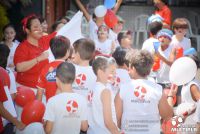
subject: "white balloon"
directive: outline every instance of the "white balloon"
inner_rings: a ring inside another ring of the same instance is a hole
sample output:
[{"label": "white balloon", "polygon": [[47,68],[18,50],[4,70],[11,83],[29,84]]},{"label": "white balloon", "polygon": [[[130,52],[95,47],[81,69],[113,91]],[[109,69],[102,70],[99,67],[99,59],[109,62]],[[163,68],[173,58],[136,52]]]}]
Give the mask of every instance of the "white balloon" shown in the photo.
[{"label": "white balloon", "polygon": [[23,131],[23,134],[45,134],[43,126],[43,124],[38,122],[34,122],[36,123],[32,123],[27,126],[26,127]]},{"label": "white balloon", "polygon": [[197,71],[197,67],[195,61],[188,57],[182,57],[178,59],[172,64],[172,65],[170,69],[169,76],[169,80],[170,78],[171,83],[178,85],[178,86],[186,84],[192,80],[195,76]]},{"label": "white balloon", "polygon": [[178,106],[175,113],[176,113],[176,115],[180,116],[184,116],[184,114],[187,114],[185,113],[190,114],[196,109],[196,105],[193,103],[182,103],[179,105]]},{"label": "white balloon", "polygon": [[107,10],[105,6],[101,5],[100,5],[96,7],[94,11],[94,12],[97,17],[104,17],[106,14]]}]

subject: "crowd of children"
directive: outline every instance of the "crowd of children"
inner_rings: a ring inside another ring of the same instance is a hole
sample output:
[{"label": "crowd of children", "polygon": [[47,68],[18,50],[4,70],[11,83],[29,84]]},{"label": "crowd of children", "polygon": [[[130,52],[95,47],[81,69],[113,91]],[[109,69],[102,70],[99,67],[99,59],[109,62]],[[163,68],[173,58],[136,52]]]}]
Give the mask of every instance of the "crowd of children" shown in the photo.
[{"label": "crowd of children", "polygon": [[[86,18],[90,26],[90,37],[78,39],[72,44],[69,39],[61,35],[56,36],[57,31],[64,25],[67,25],[68,19],[62,18],[52,26],[52,32],[48,34],[47,29],[48,26],[45,20],[39,18],[35,15],[31,15],[22,20],[22,24],[25,37],[21,43],[15,40],[16,33],[14,27],[10,24],[6,25],[3,30],[4,37],[0,45],[0,119],[0,134],[10,134],[14,133],[21,134],[26,127],[25,123],[18,117],[21,117],[20,106],[15,101],[18,92],[17,87],[22,86],[29,87],[35,94],[35,98],[45,104],[46,109],[42,118],[45,132],[47,134],[87,134],[159,134],[166,131],[161,129],[162,122],[170,120],[175,114],[174,107],[182,103],[190,103],[195,105],[196,111],[185,108],[187,113],[182,124],[186,124],[190,127],[196,127],[195,131],[188,133],[200,133],[200,85],[198,81],[195,77],[190,81],[183,85],[177,86],[172,84],[169,78],[170,68],[177,59],[183,56],[183,52],[191,48],[191,40],[185,37],[188,27],[187,21],[183,18],[176,18],[172,24],[173,33],[170,29],[170,18],[161,18],[164,16],[148,20],[149,38],[143,42],[141,50],[135,49],[133,44],[132,31],[122,31],[124,20],[118,16],[118,23],[112,28],[107,27],[104,21],[104,16],[98,17],[94,14],[92,18],[83,5],[80,0],[74,0]],[[162,0],[154,0],[155,5],[159,8],[164,7],[168,9]],[[195,55],[189,55],[190,58],[194,60],[198,69],[200,65],[198,57]],[[123,0],[117,0],[116,4],[112,10],[115,14]],[[49,48],[55,57],[54,61],[49,62]],[[6,104],[7,102],[14,108],[18,112],[10,112]],[[164,93],[164,89],[169,89],[168,94]],[[177,97],[177,101],[174,106],[174,98]],[[161,14],[158,9],[156,13]]]}]

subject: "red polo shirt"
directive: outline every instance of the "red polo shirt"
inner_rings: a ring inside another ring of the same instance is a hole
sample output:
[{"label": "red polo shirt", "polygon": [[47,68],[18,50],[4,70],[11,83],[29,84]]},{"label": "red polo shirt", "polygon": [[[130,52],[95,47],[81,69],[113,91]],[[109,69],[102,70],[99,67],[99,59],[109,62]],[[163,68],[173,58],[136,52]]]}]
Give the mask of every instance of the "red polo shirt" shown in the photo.
[{"label": "red polo shirt", "polygon": [[171,16],[171,11],[168,7],[168,6],[165,5],[161,10],[159,10],[155,11],[155,14],[157,14],[161,16],[164,20],[163,22],[171,26],[171,18],[172,14]]},{"label": "red polo shirt", "polygon": [[[4,89],[4,86],[8,86],[7,83],[8,85],[6,78],[8,77],[6,76],[5,78],[5,75],[8,75],[6,71],[5,69],[4,71],[4,69],[0,67],[0,102],[2,103],[6,101],[7,101],[7,97]],[[3,126],[2,121],[1,117],[2,118],[0,114],[0,134],[3,130]]]},{"label": "red polo shirt", "polygon": [[52,62],[48,65],[43,68],[38,80],[37,87],[44,89],[45,89],[45,93],[47,101],[48,101],[48,99],[56,94],[57,87],[56,82],[56,72],[57,66],[61,64],[63,62],[65,62],[60,60],[56,60]]},{"label": "red polo shirt", "polygon": [[[44,51],[48,50],[49,46],[49,43],[52,38],[56,35],[56,32],[53,33],[49,35],[45,36],[44,36],[39,39],[39,45],[38,47],[33,45],[26,40],[21,43],[17,48],[14,57],[14,64],[20,63],[26,61],[28,61],[37,57],[41,55]],[[49,63],[48,59],[47,59],[40,62],[27,71],[23,72],[17,72],[17,76],[16,81],[21,84],[30,87],[35,88],[37,83],[37,81],[43,67]]]}]

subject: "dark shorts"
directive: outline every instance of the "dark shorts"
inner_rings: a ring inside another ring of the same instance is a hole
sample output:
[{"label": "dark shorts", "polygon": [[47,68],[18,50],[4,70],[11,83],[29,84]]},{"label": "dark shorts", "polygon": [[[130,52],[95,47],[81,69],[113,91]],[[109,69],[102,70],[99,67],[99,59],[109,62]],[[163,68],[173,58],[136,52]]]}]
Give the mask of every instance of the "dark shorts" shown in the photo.
[{"label": "dark shorts", "polygon": [[12,123],[8,123],[4,128],[4,131],[0,133],[1,134],[15,134],[14,131],[14,125]]}]

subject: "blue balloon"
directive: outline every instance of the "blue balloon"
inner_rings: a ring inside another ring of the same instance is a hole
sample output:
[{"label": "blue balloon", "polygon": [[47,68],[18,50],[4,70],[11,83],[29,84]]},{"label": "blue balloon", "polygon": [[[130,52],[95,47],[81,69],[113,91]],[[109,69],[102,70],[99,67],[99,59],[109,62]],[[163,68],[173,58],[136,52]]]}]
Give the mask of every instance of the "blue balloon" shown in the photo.
[{"label": "blue balloon", "polygon": [[104,6],[108,9],[110,9],[114,7],[116,2],[116,0],[105,0],[104,2]]},{"label": "blue balloon", "polygon": [[196,49],[195,48],[191,48],[189,49],[184,51],[184,55],[192,55],[196,53]]}]

